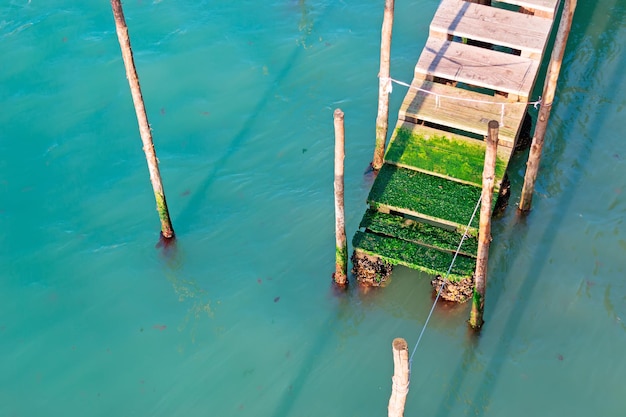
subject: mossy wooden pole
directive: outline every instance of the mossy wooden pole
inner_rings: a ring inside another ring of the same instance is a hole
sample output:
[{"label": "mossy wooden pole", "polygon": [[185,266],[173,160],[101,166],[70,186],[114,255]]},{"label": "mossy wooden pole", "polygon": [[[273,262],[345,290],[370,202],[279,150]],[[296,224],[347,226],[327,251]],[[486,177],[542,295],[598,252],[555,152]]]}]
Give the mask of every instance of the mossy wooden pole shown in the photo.
[{"label": "mossy wooden pole", "polygon": [[344,169],[345,147],[344,114],[340,109],[335,109],[334,114],[335,146],[334,188],[335,204],[336,253],[336,268],[333,276],[335,281],[339,285],[347,285],[347,242],[345,228],[344,199]]},{"label": "mossy wooden pole", "polygon": [[406,400],[409,388],[409,368],[408,345],[405,339],[401,338],[397,338],[393,340],[392,347],[394,366],[394,374],[392,378],[392,391],[388,406],[388,417],[403,417]]},{"label": "mossy wooden pole", "polygon": [[380,69],[379,72],[379,88],[378,111],[376,122],[376,138],[374,155],[372,165],[373,169],[377,171],[382,167],[384,159],[385,144],[388,131],[389,105],[389,94],[391,91],[390,66],[390,52],[392,36],[392,31],[394,15],[394,0],[386,0],[384,14],[381,37]]},{"label": "mossy wooden pole", "polygon": [[474,277],[475,280],[473,292],[472,305],[470,316],[469,323],[473,328],[480,328],[483,323],[483,315],[485,298],[487,275],[488,254],[491,240],[491,232],[492,199],[493,193],[498,139],[499,123],[493,120],[488,123],[488,134],[486,138],[486,149],[482,182],[481,206],[480,213],[478,244],[476,267]]},{"label": "mossy wooden pole", "polygon": [[151,181],[156,201],[156,206],[161,222],[161,232],[163,237],[168,238],[174,237],[174,231],[171,222],[158,166],[158,162],[155,151],[150,128],[148,121],[133,57],[128,31],[123,12],[122,5],[120,0],[111,0],[111,4],[115,20],[116,30],[122,53],[124,63],[139,126],[140,134],[143,144],[143,149],[146,156]]},{"label": "mossy wooden pole", "polygon": [[555,42],[548,69],[543,91],[539,113],[530,149],[519,208],[520,211],[525,212],[530,211],[535,183],[539,167],[544,140],[550,114],[567,41],[570,30],[577,1],[575,0],[566,0],[564,6]]}]

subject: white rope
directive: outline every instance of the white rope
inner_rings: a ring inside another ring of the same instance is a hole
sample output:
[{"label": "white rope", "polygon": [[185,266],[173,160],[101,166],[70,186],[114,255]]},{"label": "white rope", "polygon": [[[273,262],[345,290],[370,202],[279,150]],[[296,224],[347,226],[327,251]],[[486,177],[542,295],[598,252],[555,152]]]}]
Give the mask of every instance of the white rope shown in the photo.
[{"label": "white rope", "polygon": [[401,81],[391,78],[387,78],[391,83],[395,83],[406,87],[410,89],[413,89],[429,95],[435,95],[437,104],[439,102],[439,98],[444,98],[453,100],[487,104],[500,104],[502,109],[502,121],[504,116],[504,107],[512,105],[522,105],[526,106],[531,105],[537,108],[541,103],[541,97],[537,100],[533,101],[517,102],[507,102],[488,100],[480,100],[439,94],[425,89],[413,86],[405,82]]},{"label": "white rope", "polygon": [[467,236],[468,231],[472,223],[482,199],[482,194],[478,200],[474,210],[470,219],[466,227],[463,235],[454,255],[450,265],[443,280],[429,313],[424,324],[414,348],[409,359],[409,373],[411,370],[413,357],[422,338],[422,337],[431,318],[439,298],[446,283],[455,261],[460,251],[461,247]]}]

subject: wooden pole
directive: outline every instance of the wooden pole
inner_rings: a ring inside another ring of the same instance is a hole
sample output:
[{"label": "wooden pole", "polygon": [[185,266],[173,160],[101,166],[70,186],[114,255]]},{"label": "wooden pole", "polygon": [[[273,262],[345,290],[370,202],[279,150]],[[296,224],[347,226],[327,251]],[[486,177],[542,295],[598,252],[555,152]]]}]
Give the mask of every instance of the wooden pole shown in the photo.
[{"label": "wooden pole", "polygon": [[388,407],[388,417],[403,417],[406,400],[409,388],[409,368],[408,345],[405,339],[401,338],[397,338],[393,340],[392,347],[394,366],[394,374],[392,378],[392,391]]},{"label": "wooden pole", "polygon": [[478,247],[472,303],[472,307],[470,315],[469,324],[474,328],[480,328],[483,323],[483,316],[486,287],[487,275],[488,254],[491,240],[491,232],[492,199],[493,193],[498,139],[499,123],[493,120],[488,123],[488,135],[486,138],[486,149],[482,182],[481,206],[479,226]]},{"label": "wooden pole", "polygon": [[388,131],[389,105],[389,94],[391,91],[390,68],[390,52],[392,36],[392,31],[394,15],[394,0],[386,0],[385,5],[384,16],[382,28],[379,79],[379,88],[378,111],[376,122],[376,138],[374,155],[372,165],[373,169],[377,171],[382,167],[384,159],[385,144]]},{"label": "wooden pole", "polygon": [[564,6],[554,46],[549,65],[543,92],[541,105],[535,130],[530,149],[519,208],[523,212],[528,212],[531,207],[533,193],[540,162],[544,139],[550,114],[567,41],[570,30],[577,1],[575,0],[566,0]]},{"label": "wooden pole", "polygon": [[335,218],[336,240],[336,268],[333,276],[336,283],[343,286],[347,284],[347,242],[345,228],[344,201],[344,169],[345,147],[344,114],[340,109],[335,109],[334,114],[335,144],[334,192],[335,198]]},{"label": "wooden pole", "polygon": [[162,236],[169,239],[174,237],[174,231],[171,222],[158,166],[158,162],[155,151],[150,127],[148,121],[133,57],[128,31],[123,12],[122,5],[120,0],[111,0],[111,4],[115,20],[116,30],[122,53],[124,63],[139,126],[140,135],[143,143],[143,149],[147,160],[150,177],[156,201],[156,206],[161,223],[161,232]]}]

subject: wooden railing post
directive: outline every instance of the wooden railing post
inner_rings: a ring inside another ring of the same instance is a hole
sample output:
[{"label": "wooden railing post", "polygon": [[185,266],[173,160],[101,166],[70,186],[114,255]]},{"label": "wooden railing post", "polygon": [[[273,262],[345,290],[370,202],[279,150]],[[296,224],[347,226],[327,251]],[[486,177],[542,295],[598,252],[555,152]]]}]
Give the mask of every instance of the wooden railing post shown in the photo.
[{"label": "wooden railing post", "polygon": [[386,0],[385,5],[384,16],[382,28],[379,79],[379,88],[378,111],[376,122],[376,138],[374,155],[372,165],[373,169],[377,171],[382,167],[384,160],[385,144],[388,131],[389,105],[389,94],[391,89],[390,68],[390,52],[392,36],[392,31],[394,15],[394,0]]},{"label": "wooden railing post", "polygon": [[475,279],[469,324],[474,328],[480,328],[483,323],[483,315],[485,298],[487,275],[488,256],[491,239],[491,226],[492,204],[498,139],[499,123],[493,120],[488,123],[488,134],[486,138],[486,149],[482,182],[481,206],[480,213],[478,244],[476,267],[474,278]]},{"label": "wooden railing post", "polygon": [[530,149],[519,208],[520,211],[525,212],[530,211],[535,184],[540,162],[544,139],[550,114],[567,41],[570,30],[577,1],[575,0],[566,0],[564,6],[553,50],[550,61],[546,78],[538,117]]},{"label": "wooden railing post", "polygon": [[123,12],[122,5],[120,0],[111,0],[111,4],[115,20],[116,30],[122,53],[124,63],[139,126],[144,151],[148,165],[150,177],[156,202],[156,207],[161,223],[161,233],[164,238],[174,238],[174,232],[170,218],[155,151],[150,128],[148,121],[133,57],[128,31]]},{"label": "wooden railing post", "polygon": [[409,368],[408,345],[405,339],[401,338],[397,338],[393,340],[392,346],[394,365],[394,374],[392,378],[392,391],[388,407],[388,417],[403,417],[406,400],[409,388]]},{"label": "wooden railing post", "polygon": [[335,200],[336,262],[336,268],[333,276],[336,283],[343,286],[347,284],[347,242],[345,228],[344,193],[344,169],[345,147],[344,113],[339,109],[335,109],[334,114],[335,144],[334,192]]}]

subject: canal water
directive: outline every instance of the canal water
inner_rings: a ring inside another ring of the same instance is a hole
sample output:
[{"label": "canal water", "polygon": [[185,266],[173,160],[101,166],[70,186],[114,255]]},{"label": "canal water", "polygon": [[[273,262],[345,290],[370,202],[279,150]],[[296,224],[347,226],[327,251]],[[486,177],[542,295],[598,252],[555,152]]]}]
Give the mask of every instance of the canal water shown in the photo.
[{"label": "canal water", "polygon": [[[412,349],[433,301],[428,276],[398,267],[388,288],[366,292],[353,285],[343,294],[330,286],[334,262],[333,149],[333,109],[345,111],[347,234],[354,235],[372,179],[365,172],[373,151],[382,1],[327,0],[237,1],[127,0],[125,12],[177,239],[176,246],[158,247],[159,223],[108,1],[2,0],[0,16],[0,417],[77,416],[385,416],[392,375],[391,340],[404,336]],[[623,145],[626,98],[626,0],[579,1],[554,105],[532,211],[524,219],[516,214],[527,153],[516,154],[510,166],[511,205],[494,223],[484,328],[479,338],[467,331],[468,306],[438,306],[413,359],[406,416],[623,416],[625,407],[626,285],[624,259],[626,248],[626,150]],[[438,2],[434,0],[397,1],[391,65],[392,77],[409,82]],[[392,126],[405,90],[397,85],[391,96]]]}]

